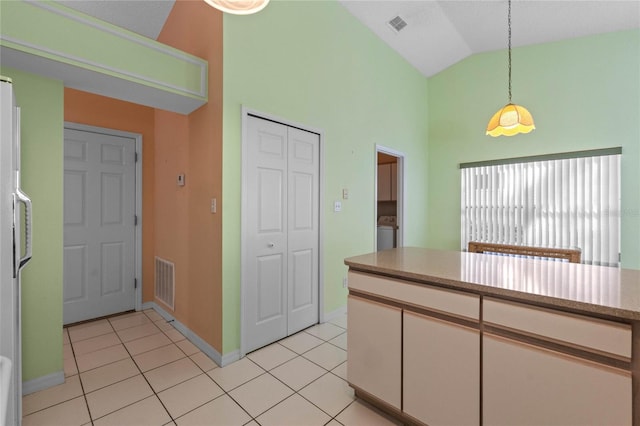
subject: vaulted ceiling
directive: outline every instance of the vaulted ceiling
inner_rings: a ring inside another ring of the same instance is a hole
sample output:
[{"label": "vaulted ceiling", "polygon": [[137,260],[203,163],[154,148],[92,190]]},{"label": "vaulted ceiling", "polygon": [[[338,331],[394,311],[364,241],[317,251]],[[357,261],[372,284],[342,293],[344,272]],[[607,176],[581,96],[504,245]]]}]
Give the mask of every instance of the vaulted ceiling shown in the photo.
[{"label": "vaulted ceiling", "polygon": [[[507,0],[338,0],[349,12],[428,78],[472,54],[507,48]],[[512,0],[512,41],[514,47],[529,45],[640,27],[640,0]],[[174,0],[58,0],[62,4],[111,23],[151,38],[157,38],[172,8]],[[398,15],[407,25],[397,33],[388,23]]]}]

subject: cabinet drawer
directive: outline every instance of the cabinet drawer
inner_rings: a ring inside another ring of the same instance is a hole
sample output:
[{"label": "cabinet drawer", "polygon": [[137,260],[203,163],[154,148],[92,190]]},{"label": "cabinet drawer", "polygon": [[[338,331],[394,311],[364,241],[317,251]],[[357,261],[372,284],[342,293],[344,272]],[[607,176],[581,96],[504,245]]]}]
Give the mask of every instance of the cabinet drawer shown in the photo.
[{"label": "cabinet drawer", "polygon": [[630,359],[631,355],[632,334],[630,325],[590,318],[585,316],[554,311],[513,302],[507,302],[489,298],[485,298],[483,302],[483,320],[485,324],[499,326],[526,333],[594,351]]},{"label": "cabinet drawer", "polygon": [[478,295],[464,293],[432,287],[427,285],[412,283],[406,281],[390,279],[358,272],[348,272],[349,289],[357,290],[395,301],[467,319],[479,321],[479,313],[480,299]]}]

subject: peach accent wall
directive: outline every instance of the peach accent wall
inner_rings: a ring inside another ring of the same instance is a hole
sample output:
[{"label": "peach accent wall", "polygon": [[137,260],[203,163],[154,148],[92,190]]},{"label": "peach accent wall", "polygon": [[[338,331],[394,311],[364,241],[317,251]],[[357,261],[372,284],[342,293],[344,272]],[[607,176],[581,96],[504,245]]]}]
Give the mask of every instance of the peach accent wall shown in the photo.
[{"label": "peach accent wall", "polygon": [[[175,262],[176,284],[175,317],[222,354],[222,219],[221,215],[222,173],[222,13],[201,1],[177,0],[158,39],[161,42],[207,60],[209,65],[208,88],[209,102],[188,116],[156,110],[155,115],[156,168],[155,172],[156,182],[154,203],[156,212],[156,255]],[[177,187],[176,179],[178,173],[185,173],[185,187]],[[217,198],[218,213],[212,215],[210,208],[211,198]]]},{"label": "peach accent wall", "polygon": [[143,235],[142,248],[142,266],[143,302],[153,301],[154,261],[154,196],[154,109],[136,104],[68,88],[64,88],[64,121],[142,134],[143,198],[142,231]]}]

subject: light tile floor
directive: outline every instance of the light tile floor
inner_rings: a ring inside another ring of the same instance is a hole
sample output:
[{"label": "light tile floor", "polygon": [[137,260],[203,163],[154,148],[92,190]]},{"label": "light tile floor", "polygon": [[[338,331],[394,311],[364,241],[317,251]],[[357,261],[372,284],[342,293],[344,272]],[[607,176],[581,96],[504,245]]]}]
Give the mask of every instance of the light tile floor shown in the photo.
[{"label": "light tile floor", "polygon": [[64,384],[25,396],[23,400],[23,425],[53,425],[58,426],[89,425],[146,426],[255,425],[302,426],[325,425],[391,425],[397,423],[356,398],[346,381],[346,360],[347,324],[346,315],[327,323],[317,325],[249,354],[245,358],[220,369],[216,364],[152,309],[94,321],[64,329],[64,368],[66,380]]}]

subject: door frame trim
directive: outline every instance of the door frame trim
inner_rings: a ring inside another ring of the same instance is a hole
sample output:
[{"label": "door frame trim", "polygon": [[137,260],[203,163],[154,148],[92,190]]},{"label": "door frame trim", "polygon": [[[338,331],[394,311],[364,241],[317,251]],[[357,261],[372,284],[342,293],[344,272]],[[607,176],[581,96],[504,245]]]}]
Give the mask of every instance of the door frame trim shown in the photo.
[{"label": "door frame trim", "polygon": [[248,286],[245,282],[244,263],[247,256],[247,246],[245,242],[247,238],[246,221],[246,207],[248,200],[248,196],[245,190],[246,184],[245,170],[247,170],[248,134],[247,128],[249,116],[265,119],[313,133],[319,134],[319,201],[318,206],[319,212],[318,237],[318,302],[319,324],[324,322],[324,253],[324,199],[325,185],[324,181],[325,175],[324,170],[325,164],[324,131],[307,125],[250,108],[242,105],[241,110],[241,140],[242,144],[241,151],[241,236],[240,247],[241,251],[240,268],[240,358],[245,357],[247,348],[246,335],[246,325],[244,320],[245,306],[245,298]]},{"label": "door frame trim", "polygon": [[142,278],[142,230],[143,226],[142,203],[143,187],[142,183],[143,175],[142,167],[143,152],[142,135],[140,134],[96,126],[64,121],[64,129],[76,130],[88,132],[128,138],[135,140],[135,151],[137,154],[137,160],[135,164],[135,213],[138,219],[138,223],[135,227],[134,249],[135,253],[134,277],[138,284],[135,290],[135,310],[139,312],[142,308],[142,290],[144,284]]},{"label": "door frame trim", "polygon": [[405,153],[379,144],[375,144],[374,165],[374,219],[374,251],[377,251],[377,217],[378,195],[377,196],[378,180],[377,153],[382,153],[390,155],[398,158],[397,165],[397,201],[397,225],[400,231],[397,234],[397,239],[396,243],[397,247],[403,247],[405,239],[405,218],[406,206],[405,201],[406,161]]}]

